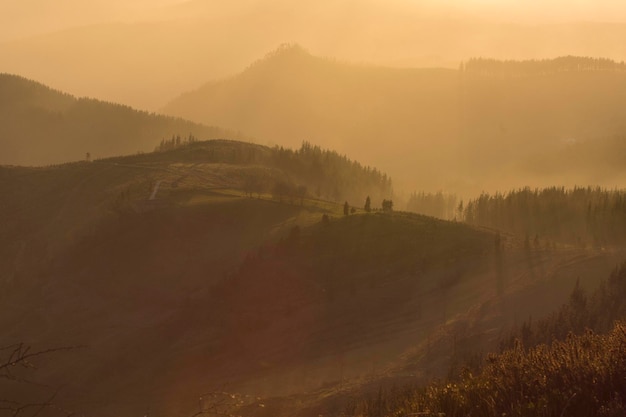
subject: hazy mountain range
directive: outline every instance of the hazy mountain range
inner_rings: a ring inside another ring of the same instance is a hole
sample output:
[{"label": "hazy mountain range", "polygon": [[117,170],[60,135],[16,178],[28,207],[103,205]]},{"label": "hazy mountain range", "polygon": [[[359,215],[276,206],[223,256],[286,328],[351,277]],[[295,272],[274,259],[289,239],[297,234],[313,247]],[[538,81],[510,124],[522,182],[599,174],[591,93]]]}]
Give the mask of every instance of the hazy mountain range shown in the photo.
[{"label": "hazy mountain range", "polygon": [[521,186],[601,184],[609,186],[622,184],[624,177],[617,151],[623,141],[619,139],[626,131],[626,72],[618,66],[611,70],[593,69],[594,59],[571,57],[575,64],[563,69],[558,59],[541,61],[546,68],[538,72],[524,73],[532,61],[511,62],[513,73],[482,71],[490,66],[504,65],[501,61],[477,60],[463,69],[402,69],[349,64],[313,56],[300,46],[283,46],[232,78],[209,83],[174,100],[164,107],[163,112],[200,122],[240,129],[261,141],[295,146],[303,140],[332,147],[389,172],[399,184],[416,189],[477,192]]},{"label": "hazy mountain range", "polygon": [[[198,0],[172,4],[148,5],[144,2],[89,2],[89,7],[68,1],[51,6],[43,5],[26,14],[20,10],[27,8],[30,2],[7,12],[4,27],[18,26],[13,32],[22,34],[0,38],[0,71],[19,74],[78,96],[88,96],[154,111],[180,92],[190,90],[210,80],[230,76],[281,43],[288,42],[303,44],[318,56],[336,57],[349,62],[398,67],[434,67],[457,68],[462,60],[478,56],[506,59],[549,58],[562,55],[601,56],[617,60],[626,59],[622,41],[626,35],[626,25],[606,22],[615,16],[608,12],[599,17],[590,12],[577,12],[577,17],[566,20],[531,21],[522,19],[524,9],[503,17],[463,10],[479,6],[441,2],[328,0],[294,6],[290,1],[240,0],[227,5]],[[561,14],[576,10],[580,4],[564,6],[550,7]],[[53,11],[66,11],[56,20],[45,19]],[[483,6],[482,11],[497,13],[497,7]],[[547,11],[548,5],[530,7],[525,9]],[[601,8],[594,2],[592,9],[597,11]]]},{"label": "hazy mountain range", "polygon": [[[126,106],[72,96],[15,75],[0,75],[1,201],[0,260],[3,342],[21,341],[38,349],[69,345],[74,348],[22,370],[36,385],[21,385],[11,378],[0,378],[0,400],[27,405],[52,396],[55,407],[93,415],[153,413],[187,415],[208,410],[222,399],[244,416],[298,415],[307,417],[349,409],[353,401],[390,384],[427,382],[481,351],[493,351],[522,316],[544,317],[568,299],[569,290],[594,289],[623,256],[623,193],[593,189],[529,191],[481,196],[460,209],[450,197],[457,222],[384,209],[387,198],[403,209],[396,190],[408,185],[425,190],[441,187],[476,197],[478,187],[513,187],[524,184],[587,182],[620,186],[624,173],[624,124],[626,77],[624,64],[605,59],[566,57],[536,61],[468,60],[458,69],[405,69],[352,64],[316,57],[300,46],[282,46],[233,77],[208,83],[171,101],[162,111],[197,122],[135,110]],[[235,136],[237,128],[269,146],[220,139]],[[6,164],[43,165],[80,160],[49,167],[19,167]],[[360,163],[341,154],[358,155]]]},{"label": "hazy mountain range", "polygon": [[[527,61],[468,60],[460,69],[406,69],[354,64],[314,56],[301,46],[286,44],[229,78],[209,82],[174,99],[161,112],[195,122],[191,123],[92,100],[74,98],[18,77],[3,75],[0,96],[4,109],[2,162],[10,164],[46,164],[82,159],[88,151],[95,158],[153,149],[163,139],[192,134],[200,139],[235,137],[241,132],[259,143],[295,147],[306,141],[351,155],[367,165],[379,167],[394,176],[396,192],[419,190],[455,192],[468,195],[520,186],[579,185],[619,186],[624,183],[623,154],[626,108],[626,73],[618,62],[580,57]],[[615,66],[608,70],[597,66],[605,62]],[[534,61],[540,70],[527,71]],[[560,68],[565,59],[574,63]],[[508,70],[490,70],[505,65]]]}]

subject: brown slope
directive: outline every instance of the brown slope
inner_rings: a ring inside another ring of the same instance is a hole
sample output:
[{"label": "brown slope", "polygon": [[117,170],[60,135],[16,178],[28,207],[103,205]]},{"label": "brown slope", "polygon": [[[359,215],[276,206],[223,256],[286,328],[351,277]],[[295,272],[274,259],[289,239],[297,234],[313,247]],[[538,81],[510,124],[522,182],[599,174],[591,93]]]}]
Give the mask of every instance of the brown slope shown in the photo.
[{"label": "brown slope", "polygon": [[88,151],[93,159],[125,154],[150,151],[164,139],[177,135],[186,137],[191,134],[203,139],[229,136],[225,130],[173,118],[135,110],[129,107],[85,98],[77,98],[52,89],[34,81],[10,74],[0,74],[0,165],[48,165],[84,159]]},{"label": "brown slope", "polygon": [[[50,177],[38,187],[48,204],[28,208],[58,224],[55,236],[62,241],[65,222],[88,207],[103,209],[119,190],[130,190],[131,200],[150,193],[150,180],[164,179],[162,198],[170,201],[141,212],[125,212],[97,222],[87,219],[90,230],[69,243],[35,275],[2,288],[2,346],[17,340],[40,346],[79,344],[89,348],[58,357],[33,375],[39,381],[62,387],[57,400],[70,410],[95,415],[133,415],[150,408],[151,413],[189,415],[197,410],[198,397],[208,391],[226,389],[252,395],[284,395],[332,387],[337,381],[366,379],[406,373],[401,355],[417,346],[422,349],[434,329],[451,321],[482,334],[487,346],[497,327],[530,310],[545,311],[554,298],[560,301],[574,269],[589,277],[614,261],[608,254],[594,258],[579,251],[561,250],[533,253],[532,263],[516,241],[508,241],[505,257],[505,298],[498,300],[492,233],[416,215],[374,213],[342,216],[340,206],[282,203],[266,195],[254,199],[223,189],[238,183],[222,184],[224,171],[234,180],[245,167],[186,165],[179,159],[162,173],[158,164],[178,153],[173,152],[55,168],[58,182],[71,185],[70,194],[58,195]],[[427,356],[426,363],[408,359],[426,375],[438,374],[448,365],[449,345],[443,340],[439,355]],[[218,182],[201,186],[196,171]],[[335,217],[327,224],[319,223],[322,212]],[[189,148],[180,149],[178,156],[196,157]],[[526,285],[543,283],[527,293],[520,292]],[[219,142],[229,156],[233,143]],[[109,180],[111,189],[106,197],[100,195]],[[22,196],[23,202],[37,200],[29,194]],[[63,169],[71,169],[73,175],[59,176]],[[596,261],[575,263],[578,256]],[[566,275],[564,281],[551,280],[560,273]],[[301,225],[300,234],[291,231],[295,224]],[[187,179],[170,185],[187,173]],[[22,174],[39,170],[19,169]]]}]

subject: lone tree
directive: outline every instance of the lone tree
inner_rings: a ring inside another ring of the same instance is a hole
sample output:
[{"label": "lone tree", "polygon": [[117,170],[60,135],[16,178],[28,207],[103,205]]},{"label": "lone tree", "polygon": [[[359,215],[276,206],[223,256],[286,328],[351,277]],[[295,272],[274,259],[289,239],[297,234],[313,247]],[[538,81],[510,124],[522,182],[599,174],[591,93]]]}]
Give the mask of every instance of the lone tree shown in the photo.
[{"label": "lone tree", "polygon": [[371,200],[369,196],[367,196],[364,207],[364,210],[369,213],[370,211],[371,213]]},{"label": "lone tree", "polygon": [[393,202],[392,200],[388,200],[384,199],[382,203],[382,210],[385,212],[391,212],[393,209]]},{"label": "lone tree", "polygon": [[344,204],[343,211],[345,216],[349,215],[350,211],[350,207],[347,201]]}]

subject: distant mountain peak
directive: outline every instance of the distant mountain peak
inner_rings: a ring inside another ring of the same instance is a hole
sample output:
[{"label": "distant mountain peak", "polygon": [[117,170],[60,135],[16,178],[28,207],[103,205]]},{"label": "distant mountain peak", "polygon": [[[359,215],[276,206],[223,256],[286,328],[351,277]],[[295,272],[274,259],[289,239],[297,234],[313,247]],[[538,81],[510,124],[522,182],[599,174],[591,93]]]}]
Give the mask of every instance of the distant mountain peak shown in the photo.
[{"label": "distant mountain peak", "polygon": [[301,55],[311,56],[310,52],[305,48],[301,45],[297,43],[283,43],[277,47],[274,51],[269,52],[266,56],[267,58],[283,56],[296,56]]},{"label": "distant mountain peak", "polygon": [[279,47],[265,55],[264,57],[250,65],[250,69],[268,65],[283,65],[288,63],[291,64],[303,62],[309,62],[316,58],[307,49],[296,43],[282,43]]}]

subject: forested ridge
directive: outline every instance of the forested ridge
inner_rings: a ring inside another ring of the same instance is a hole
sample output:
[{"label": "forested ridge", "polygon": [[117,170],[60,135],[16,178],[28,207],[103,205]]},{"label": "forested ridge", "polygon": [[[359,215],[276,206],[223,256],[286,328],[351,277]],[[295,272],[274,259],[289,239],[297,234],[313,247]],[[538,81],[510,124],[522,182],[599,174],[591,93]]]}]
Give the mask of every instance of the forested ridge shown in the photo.
[{"label": "forested ridge", "polygon": [[132,160],[141,161],[151,161],[181,158],[189,162],[227,163],[236,165],[261,166],[280,170],[281,175],[271,171],[257,171],[244,174],[242,186],[248,194],[274,193],[276,197],[299,198],[305,195],[340,202],[347,200],[351,206],[363,207],[368,194],[378,205],[380,200],[390,197],[393,192],[392,179],[385,173],[377,169],[362,164],[336,152],[304,141],[299,149],[292,149],[279,146],[270,147],[254,144],[228,140],[198,141],[193,135],[186,138],[175,136],[160,143],[156,153],[136,156]]},{"label": "forested ridge", "polygon": [[191,134],[203,139],[230,137],[237,138],[236,133],[175,118],[137,110],[130,107],[89,98],[78,98],[16,75],[0,74],[0,160],[0,164],[25,165],[46,165],[86,159],[87,152],[93,158],[97,158],[151,151],[163,138],[168,138],[173,134]]},{"label": "forested ridge", "polygon": [[577,187],[570,189],[563,187],[551,187],[540,189],[523,188],[505,193],[483,193],[477,198],[469,200],[463,208],[464,220],[469,223],[501,230],[532,239],[547,239],[571,244],[600,246],[607,245],[623,245],[626,241],[626,190],[609,190],[598,187]]},{"label": "forested ridge", "polygon": [[626,65],[623,61],[619,62],[605,58],[599,58],[575,56],[564,56],[551,59],[515,60],[502,60],[486,58],[472,58],[460,65],[460,70],[468,74],[476,75],[509,77],[538,76],[564,72],[614,71],[615,72],[622,72],[626,71]]}]

